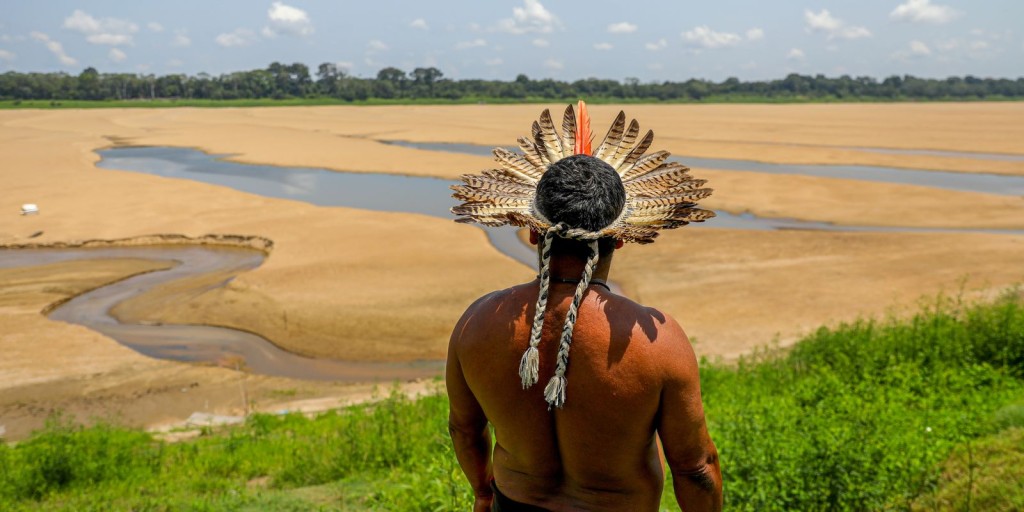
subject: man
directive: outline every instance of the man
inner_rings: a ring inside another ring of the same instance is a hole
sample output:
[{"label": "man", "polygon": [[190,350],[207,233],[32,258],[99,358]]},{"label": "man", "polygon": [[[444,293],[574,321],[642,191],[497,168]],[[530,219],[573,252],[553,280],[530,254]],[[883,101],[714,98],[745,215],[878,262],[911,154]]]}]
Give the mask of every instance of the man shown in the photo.
[{"label": "man", "polygon": [[[504,167],[477,176],[465,175],[454,196],[466,202],[452,211],[464,219],[490,224],[529,225],[531,242],[539,245],[540,274],[535,281],[488,294],[472,304],[455,327],[450,343],[446,378],[451,407],[449,427],[459,463],[476,493],[475,510],[658,510],[664,478],[659,438],[671,471],[677,499],[683,510],[721,510],[721,473],[716,450],[705,426],[696,359],[685,333],[671,317],[611,292],[606,282],[614,252],[626,241],[650,242],[659,230],[709,218],[712,214],[695,207],[694,200],[711,193],[677,164],[665,164],[666,152],[641,157],[652,139],[651,132],[634,146],[638,128],[635,121],[626,130],[621,112],[599,149],[592,151],[585,107],[581,101],[578,126],[572,108],[567,109],[561,136],[555,131],[546,110],[534,128],[534,139],[520,139],[523,156],[500,150],[494,152]],[[541,375],[552,377],[543,389],[533,386]],[[489,424],[493,425],[496,442],[492,454]],[[568,359],[570,345],[573,349],[570,386]]]}]

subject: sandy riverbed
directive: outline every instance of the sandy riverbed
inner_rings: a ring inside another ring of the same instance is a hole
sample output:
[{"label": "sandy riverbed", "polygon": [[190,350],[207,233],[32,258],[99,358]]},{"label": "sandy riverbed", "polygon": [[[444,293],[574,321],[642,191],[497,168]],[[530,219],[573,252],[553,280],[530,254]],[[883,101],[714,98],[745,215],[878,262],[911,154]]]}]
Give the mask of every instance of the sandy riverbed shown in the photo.
[{"label": "sandy riverbed", "polygon": [[[258,197],[210,185],[94,168],[96,149],[118,144],[173,145],[233,154],[236,161],[450,177],[492,166],[488,158],[394,147],[378,141],[401,140],[506,144],[524,133],[543,106],[509,106],[19,111],[0,112],[0,245],[122,238],[157,234],[262,236],[275,242],[267,263],[228,286],[166,309],[139,305],[130,313],[140,318],[233,325],[260,333],[285,348],[307,355],[368,360],[442,358],[449,330],[467,304],[481,293],[529,279],[532,272],[493,250],[479,229],[423,216],[316,207],[297,202]],[[703,231],[687,228],[667,234],[649,247],[630,247],[620,255],[612,276],[639,299],[677,316],[697,340],[700,354],[732,356],[779,337],[784,342],[819,324],[908,308],[921,297],[957,290],[965,278],[967,293],[988,293],[1024,281],[1024,237],[981,235]],[[626,112],[657,132],[655,147],[701,156],[801,163],[844,163],[1024,174],[1024,162],[868,153],[843,148],[862,146],[1024,154],[1024,103],[992,104],[737,106],[627,106]],[[2,378],[0,411],[46,409],[42,404],[110,402],[117,406],[70,407],[77,412],[123,410],[148,388],[179,390],[182,382],[237,395],[237,376],[227,371],[151,361],[84,329],[48,321],[37,313],[53,295],[9,295],[0,332],[7,356],[0,361],[0,375],[46,375],[47,388],[25,391],[40,383]],[[807,177],[699,171],[717,190],[708,206],[736,211],[852,224],[1024,228],[1024,198]],[[95,263],[37,276],[52,287],[54,274],[93,285],[139,269]],[[54,366],[39,353],[56,342],[76,343],[62,353],[104,363],[95,371],[83,371],[73,364]],[[592,110],[596,128],[601,130],[619,108],[599,105]],[[17,209],[26,202],[39,203],[42,215],[21,217]],[[109,401],[102,390],[124,385],[124,400]]]}]

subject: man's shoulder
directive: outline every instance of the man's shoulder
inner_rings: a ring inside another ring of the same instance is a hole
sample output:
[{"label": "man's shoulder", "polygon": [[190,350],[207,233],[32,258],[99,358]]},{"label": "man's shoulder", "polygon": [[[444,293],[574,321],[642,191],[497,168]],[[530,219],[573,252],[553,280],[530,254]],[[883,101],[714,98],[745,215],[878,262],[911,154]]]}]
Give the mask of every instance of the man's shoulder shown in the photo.
[{"label": "man's shoulder", "polygon": [[493,321],[498,316],[513,316],[521,314],[532,300],[528,289],[530,285],[529,283],[493,291],[481,296],[468,306],[456,326],[456,332],[462,331],[475,326]]},{"label": "man's shoulder", "polygon": [[508,288],[493,291],[483,295],[477,299],[467,307],[466,313],[468,314],[476,311],[482,308],[491,307],[511,302],[521,302],[529,300],[529,293],[530,283],[516,285]]}]

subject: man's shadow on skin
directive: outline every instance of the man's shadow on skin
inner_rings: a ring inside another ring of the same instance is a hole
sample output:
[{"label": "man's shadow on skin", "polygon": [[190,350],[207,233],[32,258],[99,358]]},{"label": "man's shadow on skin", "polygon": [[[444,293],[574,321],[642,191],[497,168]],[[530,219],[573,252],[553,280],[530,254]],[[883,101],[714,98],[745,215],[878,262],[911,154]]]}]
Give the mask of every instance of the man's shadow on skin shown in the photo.
[{"label": "man's shadow on skin", "polygon": [[666,320],[664,315],[656,309],[637,305],[630,306],[625,297],[619,301],[611,301],[599,299],[608,321],[610,334],[607,364],[608,369],[620,362],[628,346],[635,326],[639,326],[647,338],[653,343],[657,341],[658,331],[656,323],[664,324]]}]

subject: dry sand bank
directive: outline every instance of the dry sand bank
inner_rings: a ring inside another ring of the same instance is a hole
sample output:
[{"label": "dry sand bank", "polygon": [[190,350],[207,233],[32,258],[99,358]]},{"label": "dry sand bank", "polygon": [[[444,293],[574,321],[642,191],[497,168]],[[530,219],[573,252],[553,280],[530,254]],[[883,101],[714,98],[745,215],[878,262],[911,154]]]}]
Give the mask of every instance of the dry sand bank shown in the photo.
[{"label": "dry sand bank", "polygon": [[[365,360],[442,358],[451,326],[470,301],[485,292],[530,279],[534,273],[492,250],[479,229],[423,216],[316,207],[292,201],[263,198],[205,184],[95,168],[95,149],[118,143],[188,146],[259,163],[450,177],[491,167],[491,159],[389,146],[373,140],[401,139],[503,145],[525,133],[541,106],[510,106],[14,111],[0,113],[0,245],[125,238],[158,234],[232,234],[269,238],[275,245],[265,265],[234,280],[231,285],[169,307],[127,303],[122,313],[138,318],[235,326],[256,332],[289,350],[308,355]],[[1021,237],[740,232],[687,229],[667,234],[650,247],[631,247],[619,256],[612,277],[640,299],[675,315],[697,339],[701,354],[735,355],[763,343],[777,333],[787,341],[809,327],[862,314],[879,315],[942,289],[953,290],[965,275],[971,290],[987,290],[1021,281]],[[762,160],[813,161],[846,145],[1012,152],[1024,137],[1024,107],[1012,103],[956,105],[629,106],[626,111],[660,133],[656,146],[678,151],[727,151],[699,156],[744,158],[743,148],[785,147]],[[226,403],[238,396],[236,373],[149,360],[89,330],[45,320],[38,312],[54,296],[37,293],[8,299],[1,311],[0,338],[21,375],[0,385],[0,395],[18,405],[23,424],[38,424],[48,408],[61,407],[88,414],[121,410],[132,422],[200,410],[194,403],[153,400],[154,389],[168,397],[193,393],[191,382],[210,383],[210,403]],[[997,227],[1024,227],[1021,198],[793,176],[770,176],[697,170],[718,190],[709,205],[730,210],[854,224]],[[139,268],[71,268],[38,276],[40,286],[55,286],[51,277],[66,276],[68,281],[115,279]],[[39,350],[65,341],[67,358],[80,354],[103,363],[94,371],[70,362],[55,367]],[[915,166],[931,156],[859,155],[842,163]],[[970,168],[1024,174],[1024,164],[977,160]],[[605,125],[618,109],[594,107],[595,126]],[[16,213],[23,202],[39,203],[42,215],[22,217]],[[303,385],[300,399],[337,390]]]},{"label": "dry sand bank", "polygon": [[901,316],[917,311],[921,300],[935,299],[939,294],[967,299],[990,298],[1009,287],[1024,283],[1024,236],[881,233],[836,233],[832,232],[712,230],[688,227],[664,234],[648,247],[629,246],[616,253],[611,278],[622,284],[628,295],[643,303],[654,305],[673,315],[697,342],[695,349],[702,355],[734,357],[776,338],[783,346],[818,326],[889,314]]},{"label": "dry sand bank", "polygon": [[133,426],[178,423],[197,411],[219,414],[243,414],[246,400],[250,410],[300,410],[317,406],[324,396],[342,396],[344,402],[364,400],[373,393],[373,385],[347,385],[292,380],[240,374],[235,371],[156,360],[144,356],[84,327],[49,320],[39,312],[47,306],[101,285],[139,273],[168,267],[169,263],[129,259],[114,260],[85,260],[18,269],[0,269],[0,315],[3,319],[0,335],[0,384],[0,423],[6,430],[5,439],[16,440],[41,427],[48,416],[57,412],[67,413],[81,420],[106,419]]}]

